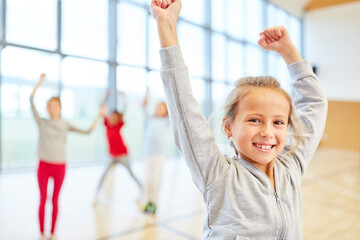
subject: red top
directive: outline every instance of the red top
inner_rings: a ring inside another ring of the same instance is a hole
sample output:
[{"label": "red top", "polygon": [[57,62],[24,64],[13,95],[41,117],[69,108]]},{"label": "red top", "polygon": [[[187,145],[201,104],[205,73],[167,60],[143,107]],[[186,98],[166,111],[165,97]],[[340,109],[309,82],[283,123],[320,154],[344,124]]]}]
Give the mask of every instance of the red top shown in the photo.
[{"label": "red top", "polygon": [[111,156],[127,155],[128,153],[127,148],[124,142],[120,133],[120,129],[123,127],[124,123],[123,121],[119,121],[116,125],[113,126],[109,125],[107,118],[104,118],[104,124],[106,128],[107,136],[109,147],[109,152]]}]

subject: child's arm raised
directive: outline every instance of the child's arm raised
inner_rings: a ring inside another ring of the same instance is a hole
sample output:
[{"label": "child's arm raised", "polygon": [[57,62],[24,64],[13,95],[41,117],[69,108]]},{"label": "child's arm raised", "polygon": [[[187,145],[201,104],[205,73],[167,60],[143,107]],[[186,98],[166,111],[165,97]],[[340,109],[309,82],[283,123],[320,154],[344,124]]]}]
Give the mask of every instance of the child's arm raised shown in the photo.
[{"label": "child's arm raised", "polygon": [[40,86],[44,81],[46,76],[46,74],[42,73],[39,80],[34,87],[33,91],[30,97],[30,102],[32,111],[35,119],[38,124],[41,119],[41,117],[39,115],[34,103],[34,97],[37,91]]},{"label": "child's arm raised", "polygon": [[[327,100],[322,90],[318,80],[309,63],[305,61],[303,61],[300,54],[292,42],[286,29],[280,25],[275,27],[265,29],[260,35],[259,45],[265,49],[277,52],[281,55],[288,66],[288,69],[293,80],[293,100],[296,114],[300,118],[304,128],[302,139],[294,153],[301,173],[303,173],[310,162],[321,139],[325,126],[327,111]],[[296,138],[293,133],[289,133],[290,140],[294,141]]]},{"label": "child's arm raised", "polygon": [[303,61],[303,60],[299,52],[292,42],[289,35],[288,31],[282,26],[277,26],[265,29],[264,31],[260,33],[261,38],[258,42],[260,46],[266,50],[274,51],[280,54],[288,66],[289,65],[298,62]]},{"label": "child's arm raised", "polygon": [[31,97],[34,97],[35,94],[42,83],[44,82],[46,75],[47,74],[43,73],[40,75],[40,78],[36,85],[34,87],[33,91],[31,95]]},{"label": "child's arm raised", "polygon": [[174,137],[176,145],[184,157],[192,175],[193,180],[202,193],[224,174],[229,167],[229,164],[219,150],[215,143],[213,135],[207,121],[201,113],[200,107],[193,95],[189,79],[188,69],[183,59],[176,35],[176,23],[181,7],[181,0],[171,1],[171,4],[163,0],[161,6],[159,1],[153,0],[151,3],[151,10],[157,24],[160,41],[162,48],[160,51],[161,61],[161,74],[164,86],[165,95]]},{"label": "child's arm raised", "polygon": [[179,15],[181,8],[181,0],[151,0],[151,12],[153,16],[157,23],[158,33],[161,47],[163,48],[171,46],[178,45],[177,33],[176,32],[177,19]]}]

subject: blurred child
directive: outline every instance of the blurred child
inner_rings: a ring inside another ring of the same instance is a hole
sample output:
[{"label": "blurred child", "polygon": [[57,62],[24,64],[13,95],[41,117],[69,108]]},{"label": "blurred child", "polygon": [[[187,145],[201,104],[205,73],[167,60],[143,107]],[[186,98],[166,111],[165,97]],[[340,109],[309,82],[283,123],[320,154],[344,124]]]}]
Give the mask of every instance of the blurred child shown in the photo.
[{"label": "blurred child", "polygon": [[[152,0],[151,5],[151,12],[157,24],[161,47],[160,54],[162,66],[161,73],[176,144],[183,155],[189,168],[194,182],[202,194],[207,211],[203,229],[203,239],[285,239],[298,240],[302,239],[301,179],[315,152],[324,131],[327,109],[327,100],[309,63],[303,60],[300,54],[292,42],[286,29],[281,26],[269,28],[260,33],[261,38],[258,43],[263,49],[277,52],[282,56],[293,79],[294,102],[280,86],[279,82],[271,77],[247,77],[239,80],[227,98],[223,123],[223,129],[235,149],[236,157],[223,156],[217,146],[209,125],[201,113],[200,107],[193,96],[187,67],[184,61],[178,42],[176,31],[177,20],[181,9],[181,0]],[[299,126],[304,128],[303,135]],[[302,124],[297,124],[298,119]]]},{"label": "blurred child", "polygon": [[108,144],[109,154],[111,159],[107,167],[102,176],[100,181],[96,192],[94,204],[96,204],[98,200],[101,188],[110,170],[118,164],[122,164],[125,167],[140,189],[143,189],[141,184],[134,174],[131,168],[129,154],[125,143],[121,134],[121,130],[125,123],[124,120],[124,114],[126,107],[125,97],[123,93],[124,100],[125,104],[124,105],[124,109],[123,113],[120,113],[115,110],[108,117],[108,109],[105,105],[101,109],[101,114],[104,118],[104,125],[106,129],[106,133]]},{"label": "blurred child", "polygon": [[142,104],[144,110],[146,115],[145,138],[145,146],[144,150],[145,158],[145,172],[144,195],[142,201],[146,202],[145,203],[144,211],[147,213],[155,214],[158,202],[160,186],[161,182],[162,171],[166,157],[167,135],[167,129],[169,129],[169,121],[167,107],[165,102],[163,101],[158,102],[156,106],[156,111],[154,116],[149,115],[146,110],[147,105],[149,96],[149,91],[147,87],[147,92]]},{"label": "blurred child", "polygon": [[34,88],[30,98],[31,108],[39,130],[39,138],[38,149],[39,163],[37,173],[38,182],[40,193],[39,218],[40,231],[42,240],[46,239],[44,231],[44,226],[45,208],[47,197],[47,187],[49,178],[53,178],[54,188],[53,186],[52,203],[53,209],[52,214],[51,235],[50,239],[55,240],[55,228],[58,210],[58,198],[65,175],[66,169],[66,156],[65,149],[67,133],[69,131],[85,134],[90,134],[95,127],[99,117],[98,115],[88,130],[82,130],[73,126],[69,123],[61,118],[61,102],[59,97],[53,97],[48,100],[47,105],[47,110],[50,116],[50,119],[40,117],[34,103],[34,98],[38,88],[44,82],[46,75],[41,73],[40,79]]}]

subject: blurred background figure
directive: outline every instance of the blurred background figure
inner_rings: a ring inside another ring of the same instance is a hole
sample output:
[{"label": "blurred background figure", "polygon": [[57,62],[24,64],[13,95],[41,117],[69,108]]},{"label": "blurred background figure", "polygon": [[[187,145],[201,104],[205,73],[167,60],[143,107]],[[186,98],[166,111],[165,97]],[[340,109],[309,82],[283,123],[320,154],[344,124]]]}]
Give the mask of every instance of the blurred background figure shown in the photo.
[{"label": "blurred background figure", "polygon": [[165,102],[161,101],[156,104],[155,114],[151,115],[148,113],[147,106],[149,98],[149,89],[148,86],[142,105],[146,117],[145,124],[144,152],[145,158],[145,174],[143,198],[144,208],[145,213],[155,214],[156,212],[159,196],[160,185],[164,163],[166,158],[167,132],[170,126],[167,107]]},{"label": "blurred background figure", "polygon": [[[134,174],[131,168],[129,155],[127,147],[122,137],[121,130],[125,124],[124,119],[124,114],[126,110],[126,100],[125,93],[121,92],[124,102],[123,112],[120,114],[116,109],[108,116],[109,109],[104,104],[101,109],[101,114],[104,119],[104,125],[106,129],[106,134],[108,145],[109,154],[111,159],[102,176],[97,189],[94,201],[94,207],[99,199],[101,189],[108,174],[112,168],[119,164],[123,165],[128,171],[130,175],[134,180],[140,189],[142,189],[142,186],[140,182]],[[107,96],[110,94],[108,92]],[[107,101],[105,99],[104,103]]]},{"label": "blurred background figure", "polygon": [[38,183],[40,195],[39,214],[39,223],[41,236],[40,240],[46,240],[44,227],[45,215],[45,206],[47,198],[47,190],[49,177],[53,179],[52,212],[51,234],[50,239],[55,240],[55,230],[58,211],[58,198],[65,175],[66,169],[66,156],[65,149],[67,132],[70,131],[86,134],[90,134],[95,127],[99,117],[98,115],[91,126],[88,130],[83,130],[75,127],[61,118],[61,102],[59,97],[52,97],[47,102],[47,111],[50,117],[49,119],[41,117],[38,112],[34,103],[34,98],[38,88],[44,82],[46,75],[43,73],[34,88],[30,98],[32,112],[39,129],[38,152],[39,161],[37,173]]}]

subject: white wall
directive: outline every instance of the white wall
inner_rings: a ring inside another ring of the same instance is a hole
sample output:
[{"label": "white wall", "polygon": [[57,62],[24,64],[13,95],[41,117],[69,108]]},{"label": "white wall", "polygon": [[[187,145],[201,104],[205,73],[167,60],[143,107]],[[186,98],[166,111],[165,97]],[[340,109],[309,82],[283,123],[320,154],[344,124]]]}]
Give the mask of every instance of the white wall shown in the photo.
[{"label": "white wall", "polygon": [[318,69],[318,76],[327,96],[331,100],[339,100],[360,101],[360,2],[325,8],[318,10],[311,11],[305,14],[304,21],[304,48],[305,58],[312,64],[316,65]]}]

